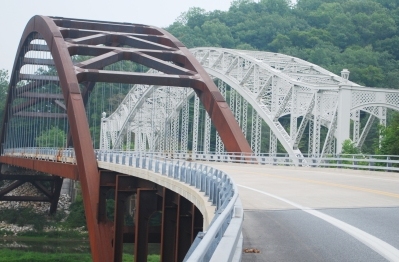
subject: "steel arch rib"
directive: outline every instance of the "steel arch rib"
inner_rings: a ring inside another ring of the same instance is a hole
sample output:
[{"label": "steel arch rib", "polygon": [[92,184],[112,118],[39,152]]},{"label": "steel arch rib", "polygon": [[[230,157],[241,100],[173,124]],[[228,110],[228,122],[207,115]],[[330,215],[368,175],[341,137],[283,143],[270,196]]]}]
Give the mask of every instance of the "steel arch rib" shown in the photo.
[{"label": "steel arch rib", "polygon": [[[34,16],[27,24],[21,38],[12,73],[10,87],[16,86],[20,70],[23,65],[24,47],[30,44],[29,36],[38,33],[47,45],[48,49],[41,51],[50,51],[57,71],[65,103],[70,130],[75,151],[77,166],[83,194],[86,216],[88,224],[90,243],[94,261],[112,261],[110,250],[111,245],[105,235],[108,231],[99,225],[98,220],[99,182],[98,169],[86,116],[84,104],[87,100],[88,92],[81,93],[79,84],[83,82],[108,82],[189,87],[194,89],[215,124],[228,150],[232,152],[251,152],[250,148],[226,102],[209,76],[184,45],[166,31],[155,27],[133,24],[83,20],[41,16]],[[123,60],[130,60],[153,68],[165,74],[147,74],[109,71],[103,70],[104,67]],[[87,55],[95,58],[74,65],[71,59],[72,55]],[[5,129],[9,108],[5,110],[3,127],[1,137],[3,144],[5,140]],[[13,98],[10,91],[7,100],[7,105],[11,104]],[[119,48],[118,45],[129,45],[134,48]]]},{"label": "steel arch rib", "polygon": [[[244,90],[237,79],[229,75],[214,69],[203,62],[204,69],[211,75],[220,79],[229,85],[237,91],[257,112],[267,124],[271,129],[285,149],[292,157],[302,157],[303,155],[299,149],[293,149],[292,144],[291,146],[289,135],[284,131],[279,130],[275,123],[270,116],[269,116],[271,112],[266,112],[256,100],[249,93]],[[190,50],[195,54],[198,50],[213,50],[219,52],[224,52],[233,54],[238,57],[243,57],[248,60],[257,65],[270,72],[271,75],[276,75],[289,82],[296,84],[302,83],[291,78],[271,67],[261,63],[252,57],[246,55],[233,50],[218,48],[195,48]]]},{"label": "steel arch rib", "polygon": [[[291,136],[274,121],[276,117],[292,114],[292,104],[288,105],[292,102],[285,99],[284,105],[286,108],[279,108],[276,113],[264,108],[272,104],[262,104],[257,101],[258,97],[244,88],[245,82],[253,71],[254,66],[246,72],[242,80],[237,77],[237,71],[234,76],[230,75],[231,71],[238,62],[237,58],[247,61],[260,67],[272,77],[277,77],[283,80],[294,88],[299,88],[307,90],[312,97],[315,92],[323,92],[322,98],[327,99],[323,105],[323,112],[320,116],[320,125],[325,126],[329,128],[334,118],[338,99],[336,99],[340,91],[342,86],[349,86],[354,95],[359,92],[366,93],[380,93],[379,100],[367,101],[360,102],[360,104],[352,105],[351,111],[358,109],[374,114],[376,112],[371,112],[368,107],[383,106],[387,108],[397,109],[398,107],[399,93],[395,90],[388,90],[362,87],[354,83],[336,75],[316,65],[297,58],[281,54],[253,51],[233,50],[218,48],[196,48],[190,49],[202,63],[205,69],[209,74],[222,80],[238,91],[240,95],[246,99],[252,105],[274,132],[288,153],[293,156],[302,156],[301,152],[294,148]],[[224,69],[228,66],[227,73],[214,66],[224,58],[219,59],[225,54],[230,54],[236,57],[227,62]],[[300,108],[296,108],[296,117],[306,115],[307,106]],[[210,63],[211,52],[215,52],[218,58]],[[384,97],[385,103],[381,103],[381,93]],[[312,109],[310,114],[313,115],[315,109]],[[146,96],[139,99],[145,100]],[[179,110],[178,106],[175,110]]]},{"label": "steel arch rib", "polygon": [[[34,16],[28,23],[21,38],[12,73],[10,87],[15,86],[16,84],[18,72],[22,65],[20,58],[24,56],[23,47],[28,44],[28,37],[33,33],[39,33],[47,44],[53,57],[60,81],[65,103],[67,108],[68,120],[70,124],[72,137],[74,144],[77,165],[84,199],[85,211],[88,224],[90,244],[94,261],[103,261],[102,259],[108,257],[104,252],[108,249],[101,246],[101,236],[99,228],[96,226],[97,214],[97,205],[99,193],[99,183],[97,163],[91,141],[88,124],[85,114],[85,109],[71,58],[64,40],[58,27],[51,18],[43,16]],[[3,144],[5,137],[5,127],[8,120],[7,117],[9,108],[6,107],[4,121],[1,138]],[[11,104],[11,91],[7,98],[7,104]]]}]

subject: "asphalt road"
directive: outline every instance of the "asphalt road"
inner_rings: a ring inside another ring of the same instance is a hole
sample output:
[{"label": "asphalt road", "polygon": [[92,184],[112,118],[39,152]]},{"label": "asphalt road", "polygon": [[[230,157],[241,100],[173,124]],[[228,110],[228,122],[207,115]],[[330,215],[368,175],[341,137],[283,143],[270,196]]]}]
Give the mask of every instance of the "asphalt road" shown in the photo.
[{"label": "asphalt road", "polygon": [[209,164],[227,172],[239,186],[239,191],[245,212],[243,229],[244,241],[244,248],[257,248],[261,253],[243,253],[243,261],[382,261],[399,261],[399,174],[385,173],[374,173],[346,170],[313,169],[215,163]]}]

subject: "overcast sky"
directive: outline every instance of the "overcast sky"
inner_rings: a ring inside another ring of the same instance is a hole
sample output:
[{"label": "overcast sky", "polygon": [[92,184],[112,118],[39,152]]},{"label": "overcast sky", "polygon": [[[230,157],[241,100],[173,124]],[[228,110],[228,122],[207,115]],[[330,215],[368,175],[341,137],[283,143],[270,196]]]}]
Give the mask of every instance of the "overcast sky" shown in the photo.
[{"label": "overcast sky", "polygon": [[1,6],[0,25],[2,29],[2,33],[0,37],[0,69],[4,69],[8,70],[10,74],[21,35],[24,29],[26,24],[32,16],[37,15],[60,16],[60,17],[90,19],[109,21],[125,22],[146,24],[161,27],[165,27],[173,23],[178,16],[183,12],[187,11],[191,7],[200,7],[208,11],[217,10],[228,10],[232,0],[126,0],[2,0]]}]

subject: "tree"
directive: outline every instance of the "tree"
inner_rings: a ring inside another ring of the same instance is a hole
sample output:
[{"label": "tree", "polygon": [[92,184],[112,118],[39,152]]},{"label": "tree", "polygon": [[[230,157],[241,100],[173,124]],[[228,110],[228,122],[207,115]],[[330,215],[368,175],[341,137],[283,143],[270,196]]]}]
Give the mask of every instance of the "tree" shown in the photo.
[{"label": "tree", "polygon": [[291,40],[288,36],[278,33],[274,40],[269,44],[269,48],[273,51],[276,51],[283,48],[292,46],[292,44]]},{"label": "tree", "polygon": [[359,154],[360,152],[359,148],[356,147],[355,143],[350,140],[351,139],[346,139],[342,144],[342,149],[341,154]]},{"label": "tree", "polygon": [[223,23],[222,23],[217,19],[209,21],[206,21],[201,27],[203,34],[203,35],[207,35],[208,40],[211,45],[212,43],[212,46],[218,46],[228,48],[233,48],[234,46],[234,38],[233,38],[229,27],[228,27]]},{"label": "tree", "polygon": [[54,147],[61,148],[65,147],[66,143],[66,135],[64,131],[54,126],[49,129],[43,132],[42,132],[40,136],[36,137],[35,141],[37,146],[40,147]]},{"label": "tree", "polygon": [[8,72],[9,71],[0,69],[0,123],[4,122],[3,121],[4,108],[5,106],[7,95],[8,88],[9,84],[8,79]]},{"label": "tree", "polygon": [[382,137],[381,143],[378,152],[379,154],[388,155],[399,155],[399,113],[395,112],[392,117],[391,124],[386,127],[380,127],[380,134]]}]

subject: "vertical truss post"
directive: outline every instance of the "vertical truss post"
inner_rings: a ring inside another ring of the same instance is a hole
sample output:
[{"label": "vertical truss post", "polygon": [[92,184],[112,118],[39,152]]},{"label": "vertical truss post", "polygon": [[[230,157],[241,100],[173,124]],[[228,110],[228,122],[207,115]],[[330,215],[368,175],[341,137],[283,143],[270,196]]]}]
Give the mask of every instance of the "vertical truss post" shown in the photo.
[{"label": "vertical truss post", "polygon": [[219,154],[223,152],[224,152],[224,146],[219,134],[218,133],[216,129],[215,133],[216,131],[216,146],[215,150],[217,154]]},{"label": "vertical truss post", "polygon": [[231,112],[235,112],[235,98],[236,92],[231,86],[230,91],[230,99],[229,103],[230,101],[229,107],[230,105]]},{"label": "vertical truss post", "polygon": [[171,121],[172,127],[172,146],[171,148],[173,152],[177,152],[178,151],[179,141],[179,124],[180,116],[178,111],[177,113],[173,118]]},{"label": "vertical truss post", "polygon": [[141,151],[146,151],[147,147],[147,134],[145,133],[141,133]]},{"label": "vertical truss post", "polygon": [[140,149],[139,138],[139,134],[137,129],[134,134],[134,147],[135,151],[139,151]]},{"label": "vertical truss post", "polygon": [[252,130],[251,143],[251,147],[254,153],[256,154],[260,153],[261,145],[261,119],[259,115],[257,114],[256,110],[252,109]]},{"label": "vertical truss post", "polygon": [[[223,152],[224,152],[224,146],[220,136],[217,130],[216,131],[216,147],[215,151],[219,154]],[[218,85],[218,88],[223,97],[226,99],[226,86],[224,82],[222,80],[218,79],[217,81]]]},{"label": "vertical truss post", "polygon": [[156,127],[157,121],[155,115],[156,108],[155,103],[156,105],[155,93],[157,91],[155,91],[153,92],[152,93],[152,97],[151,102],[152,100],[151,117],[151,131],[150,131],[148,136],[149,150],[150,152],[154,152],[156,147],[156,136],[157,138],[156,130],[157,132]]},{"label": "vertical truss post", "polygon": [[111,130],[110,135],[111,138],[110,139],[113,148],[117,148],[119,146],[121,145],[114,145],[114,143],[116,143],[116,139],[118,135],[118,132],[113,130]]},{"label": "vertical truss post", "polygon": [[329,152],[326,152],[331,154],[333,155],[336,154],[336,140],[334,136],[333,134],[333,136],[330,143],[329,148]]},{"label": "vertical truss post", "polygon": [[165,150],[165,134],[166,130],[165,129],[165,124],[166,126],[165,120],[161,120],[160,126],[159,137],[159,151],[162,152]]},{"label": "vertical truss post", "polygon": [[165,124],[165,149],[167,152],[171,152],[171,146],[172,142],[170,138],[171,138],[171,129],[172,131],[171,127],[172,123],[167,121],[165,118],[166,123]]},{"label": "vertical truss post", "polygon": [[355,110],[353,113],[352,111],[353,128],[353,137],[352,141],[355,143],[357,143],[359,139],[360,133],[360,110]]},{"label": "vertical truss post", "polygon": [[138,140],[138,151],[143,151],[143,136],[142,129],[141,127],[137,130],[139,130],[137,134]]},{"label": "vertical truss post", "polygon": [[176,139],[175,130],[175,118],[176,117],[172,116],[170,118],[170,135],[168,140],[170,145],[169,148],[170,148],[170,152],[174,152],[175,144],[175,137]]},{"label": "vertical truss post", "polygon": [[314,128],[314,122],[311,118],[308,122],[309,122],[309,134],[308,151],[308,156],[312,156],[314,153],[313,149],[313,145],[314,135],[313,136]]},{"label": "vertical truss post", "polygon": [[131,150],[131,138],[132,132],[129,130],[128,129],[126,136],[127,145],[126,146],[126,150],[129,151]]},{"label": "vertical truss post", "polygon": [[279,97],[279,89],[276,82],[276,77],[273,76],[271,79],[271,90],[272,94],[271,101],[271,111],[272,115],[276,115],[277,109],[278,109]]},{"label": "vertical truss post", "polygon": [[292,88],[291,113],[290,124],[290,135],[292,143],[293,146],[294,144],[296,139],[297,131],[298,125],[297,127],[298,111],[298,103],[297,99],[298,95],[297,87],[296,89],[294,85]]},{"label": "vertical truss post", "polygon": [[313,134],[313,156],[314,156],[318,157],[320,153],[320,149],[321,121],[321,110],[322,106],[321,104],[322,98],[322,94],[323,93],[319,92],[316,94],[315,103],[314,117]]},{"label": "vertical truss post", "polygon": [[340,86],[338,96],[338,105],[337,128],[337,133],[336,131],[337,137],[337,143],[336,148],[337,152],[341,152],[342,150],[342,145],[344,141],[350,137],[350,113],[352,97],[352,92],[350,88],[345,86]]},{"label": "vertical truss post", "polygon": [[[198,147],[198,134],[199,116],[199,100],[198,96],[195,96],[194,103],[194,107],[193,126],[193,135],[192,150],[193,154],[197,153]],[[193,157],[195,158],[194,154]]]},{"label": "vertical truss post", "polygon": [[275,156],[277,153],[277,138],[273,131],[271,129],[270,131],[270,136],[269,151],[269,155],[271,156]]},{"label": "vertical truss post", "polygon": [[154,130],[151,130],[150,133],[146,134],[146,138],[148,145],[148,147],[149,151],[154,152],[154,142],[155,144],[154,137]]},{"label": "vertical truss post", "polygon": [[162,213],[161,236],[161,250],[160,254],[161,254],[162,261],[176,261],[175,253],[176,247],[176,242],[171,240],[176,239],[177,225],[176,225],[178,213],[177,212],[177,194],[170,190],[163,187],[163,196]]},{"label": "vertical truss post", "polygon": [[238,93],[237,91],[236,95],[236,99],[235,114],[235,119],[236,119],[238,124],[240,125],[238,126],[242,126],[241,123],[241,112],[242,102],[242,98]]},{"label": "vertical truss post", "polygon": [[180,110],[179,113],[178,111],[174,120],[175,122],[175,142],[174,147],[175,145],[174,149],[176,153],[179,149],[179,145],[180,129],[179,125],[180,123]]},{"label": "vertical truss post", "polygon": [[136,149],[137,147],[136,151],[141,151],[142,145],[141,129],[140,127],[138,128],[137,129],[135,135],[135,143],[137,140],[137,145]]},{"label": "vertical truss post", "polygon": [[[386,107],[378,107],[379,114],[380,118],[379,116],[380,123],[379,124],[384,127],[386,127]],[[380,134],[379,139],[379,147],[381,147],[381,143],[383,138]]]},{"label": "vertical truss post", "polygon": [[210,151],[210,145],[211,127],[211,119],[208,114],[209,113],[205,112],[205,118],[204,135],[204,144],[203,148],[204,153],[209,153]]},{"label": "vertical truss post", "polygon": [[247,137],[247,125],[248,109],[248,103],[244,98],[243,102],[242,113],[242,126],[241,124],[242,131],[245,137]]},{"label": "vertical truss post", "polygon": [[137,189],[136,203],[135,224],[135,245],[134,250],[135,262],[146,262],[148,253],[148,233],[149,219],[152,214],[157,211],[157,199],[156,190],[150,189]]},{"label": "vertical truss post", "polygon": [[171,120],[168,124],[167,120],[171,115],[172,106],[171,95],[171,87],[167,87],[166,89],[166,93],[167,93],[165,105],[166,105],[165,112],[166,112],[165,121],[165,127],[166,151],[169,152],[172,150],[171,144],[172,144],[171,138],[172,134],[172,122]]},{"label": "vertical truss post", "polygon": [[182,118],[181,137],[181,151],[183,152],[187,152],[188,148],[188,135],[189,115],[189,107],[187,95],[187,90],[186,90],[184,98],[184,104],[182,110]]}]

